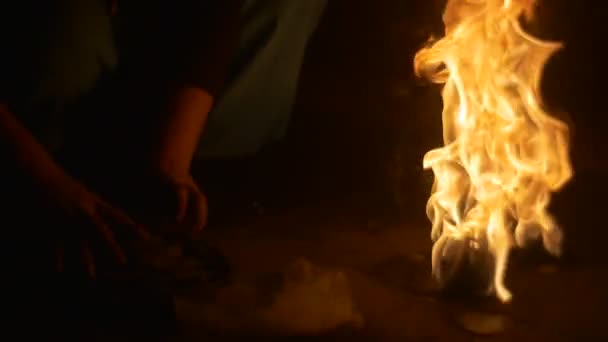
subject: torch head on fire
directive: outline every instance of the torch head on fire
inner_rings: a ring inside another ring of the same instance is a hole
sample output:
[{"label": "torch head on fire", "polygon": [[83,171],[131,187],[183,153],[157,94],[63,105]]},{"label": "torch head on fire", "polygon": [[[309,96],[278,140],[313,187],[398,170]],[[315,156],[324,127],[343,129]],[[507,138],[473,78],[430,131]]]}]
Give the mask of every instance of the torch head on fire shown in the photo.
[{"label": "torch head on fire", "polygon": [[569,157],[569,133],[567,125],[550,114],[543,105],[540,87],[544,67],[551,56],[561,48],[561,43],[542,41],[525,32],[521,25],[522,17],[530,18],[536,4],[535,0],[448,0],[444,13],[445,35],[440,39],[432,41],[417,53],[414,66],[417,74],[443,86],[443,111],[442,115],[444,146],[428,152],[423,159],[424,168],[434,171],[435,180],[427,206],[427,215],[432,222],[433,254],[433,275],[442,284],[447,286],[463,266],[475,269],[478,274],[486,274],[488,288],[502,301],[510,301],[511,294],[503,283],[511,249],[525,246],[529,241],[541,239],[546,249],[555,256],[560,254],[562,232],[548,210],[552,194],[562,188],[571,178],[573,174]]}]

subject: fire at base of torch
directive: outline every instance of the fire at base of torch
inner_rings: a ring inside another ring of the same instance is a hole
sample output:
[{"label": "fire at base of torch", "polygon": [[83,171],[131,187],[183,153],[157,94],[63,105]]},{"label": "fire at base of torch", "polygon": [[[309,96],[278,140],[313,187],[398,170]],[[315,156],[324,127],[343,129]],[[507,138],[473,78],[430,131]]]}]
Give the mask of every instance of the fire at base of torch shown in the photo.
[{"label": "fire at base of torch", "polygon": [[493,294],[494,290],[493,283],[494,276],[495,260],[484,242],[474,241],[469,238],[458,239],[453,237],[445,237],[441,238],[434,246],[433,255],[433,276],[438,283],[440,290],[447,295],[452,295],[460,297],[485,297]]}]

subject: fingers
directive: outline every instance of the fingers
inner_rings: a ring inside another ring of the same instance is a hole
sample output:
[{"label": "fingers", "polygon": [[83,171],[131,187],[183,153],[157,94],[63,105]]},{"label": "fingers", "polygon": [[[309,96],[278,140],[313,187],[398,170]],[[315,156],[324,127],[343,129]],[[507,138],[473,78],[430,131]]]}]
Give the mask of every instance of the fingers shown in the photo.
[{"label": "fingers", "polygon": [[69,273],[74,272],[78,274],[86,273],[89,278],[94,279],[96,278],[96,265],[94,257],[88,241],[84,240],[82,241],[72,241],[68,243],[61,243],[57,245],[54,252],[55,260],[55,271],[58,273]]},{"label": "fingers", "polygon": [[200,233],[207,224],[208,216],[207,202],[206,198],[202,192],[198,188],[194,188],[191,194],[191,198],[193,210],[193,223],[194,233],[196,234]]},{"label": "fingers", "polygon": [[[191,227],[195,235],[201,232],[206,225],[208,217],[207,202],[205,195],[200,191],[196,185],[192,184],[187,184],[189,185],[177,186],[176,193],[178,201],[178,212],[176,217],[178,225],[184,225],[185,223]],[[189,221],[186,223],[186,219]]]},{"label": "fingers", "polygon": [[132,228],[141,238],[145,239],[149,239],[150,235],[146,229],[140,225],[136,223],[125,213],[121,210],[115,208],[103,202],[100,207],[104,214],[108,216],[115,222],[121,225]]},{"label": "fingers", "polygon": [[[96,270],[95,261],[90,247],[88,241],[82,242],[81,251],[82,263],[83,261],[87,273],[90,278],[95,279],[96,277]],[[65,249],[63,245],[59,245],[55,250],[55,264],[56,272],[61,273],[65,272]]]},{"label": "fingers", "polygon": [[190,195],[191,190],[189,186],[178,186],[176,190],[177,202],[177,206],[176,221],[179,225],[184,221],[187,214],[189,203],[188,203]]},{"label": "fingers", "polygon": [[100,216],[96,213],[90,216],[98,231],[112,250],[117,260],[122,264],[126,264],[126,257],[119,244],[115,238],[114,234],[109,227]]}]

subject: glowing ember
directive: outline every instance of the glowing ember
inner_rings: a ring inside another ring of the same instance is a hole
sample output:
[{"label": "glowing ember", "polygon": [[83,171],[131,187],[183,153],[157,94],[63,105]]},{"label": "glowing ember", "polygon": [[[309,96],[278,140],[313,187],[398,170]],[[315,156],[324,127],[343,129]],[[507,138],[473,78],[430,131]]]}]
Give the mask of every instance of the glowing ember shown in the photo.
[{"label": "glowing ember", "polygon": [[554,220],[547,210],[552,192],[559,190],[572,176],[569,154],[568,125],[546,114],[541,102],[540,85],[543,68],[550,57],[562,46],[558,43],[541,41],[524,32],[520,24],[522,16],[531,17],[535,0],[448,0],[443,19],[446,28],[444,37],[418,52],[415,59],[416,73],[443,85],[443,132],[445,146],[427,153],[424,159],[424,169],[433,169],[435,181],[427,207],[427,214],[433,225],[433,274],[444,285],[454,273],[445,267],[444,262],[460,263],[465,257],[472,266],[490,265],[488,272],[490,278],[489,291],[494,291],[501,301],[510,301],[511,295],[503,283],[510,249],[524,246],[528,241],[541,238],[546,249],[554,255],[559,255],[562,235]]}]

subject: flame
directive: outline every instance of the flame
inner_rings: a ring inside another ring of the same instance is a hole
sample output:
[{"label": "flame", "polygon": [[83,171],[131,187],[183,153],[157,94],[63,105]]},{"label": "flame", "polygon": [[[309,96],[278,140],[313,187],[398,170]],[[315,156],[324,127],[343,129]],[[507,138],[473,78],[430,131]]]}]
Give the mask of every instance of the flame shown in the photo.
[{"label": "flame", "polygon": [[444,147],[430,151],[424,156],[423,167],[434,172],[435,180],[427,206],[427,215],[432,222],[433,256],[433,275],[441,281],[445,276],[440,266],[441,259],[450,258],[446,245],[451,241],[457,241],[467,249],[485,252],[492,261],[489,289],[503,302],[510,302],[511,294],[503,282],[511,248],[525,246],[529,241],[541,238],[546,249],[557,257],[561,251],[562,232],[547,209],[552,193],[558,191],[573,175],[569,157],[569,132],[566,124],[549,115],[543,107],[540,89],[543,69],[549,58],[563,46],[559,43],[542,41],[523,31],[520,20],[524,17],[531,18],[536,0],[448,0],[444,14],[445,36],[417,52],[414,65],[417,75],[426,77],[435,83],[443,84],[443,129]]}]

